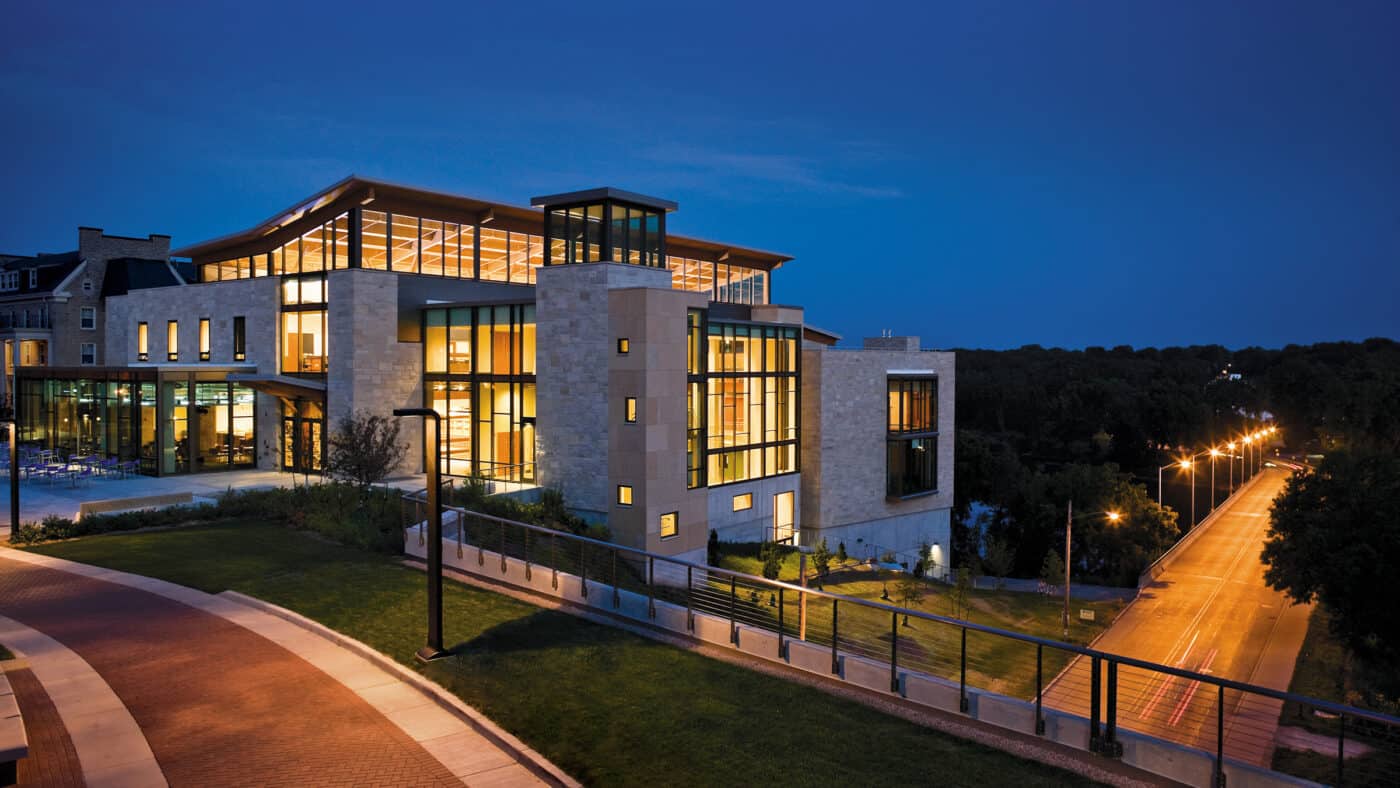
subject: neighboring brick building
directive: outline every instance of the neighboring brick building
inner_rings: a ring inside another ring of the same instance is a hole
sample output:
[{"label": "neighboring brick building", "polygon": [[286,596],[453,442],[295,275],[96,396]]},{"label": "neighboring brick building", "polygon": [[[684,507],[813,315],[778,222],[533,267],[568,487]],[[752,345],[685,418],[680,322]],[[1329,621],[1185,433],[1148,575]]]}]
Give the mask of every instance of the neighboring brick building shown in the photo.
[{"label": "neighboring brick building", "polygon": [[[711,530],[725,540],[845,541],[851,553],[892,550],[909,562],[920,542],[934,543],[945,557],[952,492],[952,355],[918,351],[917,342],[884,337],[882,349],[844,350],[828,347],[837,338],[806,325],[802,308],[772,304],[771,276],[787,256],[668,234],[665,222],[675,203],[607,188],[541,197],[525,208],[352,177],[252,228],[175,251],[198,273],[165,287],[129,286],[121,293],[96,283],[100,353],[91,370],[21,370],[21,439],[69,451],[140,459],[146,472],[161,474],[253,467],[318,470],[327,433],[346,414],[427,405],[442,414],[444,439],[439,451],[445,473],[559,488],[572,508],[607,522],[617,542],[699,559]],[[406,471],[423,469],[426,443],[414,424]],[[74,279],[97,274],[91,261]]]},{"label": "neighboring brick building", "polygon": [[64,367],[104,365],[105,326],[104,297],[147,287],[165,287],[184,283],[169,260],[170,236],[152,235],[144,239],[105,235],[100,228],[80,227],[77,251],[32,256],[0,255],[0,338],[3,342],[6,374],[0,390],[7,393],[15,367]]}]

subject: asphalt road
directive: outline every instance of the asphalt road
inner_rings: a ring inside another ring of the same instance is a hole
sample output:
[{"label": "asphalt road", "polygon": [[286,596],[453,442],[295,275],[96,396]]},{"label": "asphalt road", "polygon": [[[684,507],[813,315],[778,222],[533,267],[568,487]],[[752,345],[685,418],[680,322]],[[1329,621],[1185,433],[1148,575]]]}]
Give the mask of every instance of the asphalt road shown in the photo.
[{"label": "asphalt road", "polygon": [[[1265,468],[1256,481],[1199,528],[1206,529],[1178,556],[1167,571],[1141,593],[1094,645],[1100,650],[1278,689],[1287,689],[1307,625],[1309,608],[1292,605],[1281,593],[1269,589],[1263,579],[1264,568],[1259,558],[1267,531],[1269,505],[1289,476],[1284,469]],[[1218,687],[1125,667],[1118,674],[1118,726],[1216,752]],[[1227,690],[1225,697],[1225,755],[1264,766],[1271,760],[1280,704]],[[1089,716],[1091,687],[1089,660],[1079,659],[1046,691],[1046,706]]]}]

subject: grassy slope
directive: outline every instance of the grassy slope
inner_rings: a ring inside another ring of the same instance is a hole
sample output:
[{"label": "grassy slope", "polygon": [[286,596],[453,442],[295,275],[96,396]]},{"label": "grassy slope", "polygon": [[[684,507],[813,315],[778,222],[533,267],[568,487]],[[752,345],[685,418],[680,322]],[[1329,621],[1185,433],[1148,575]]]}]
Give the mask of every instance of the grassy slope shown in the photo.
[{"label": "grassy slope", "polygon": [[161,578],[213,592],[233,589],[285,606],[359,639],[434,678],[586,783],[621,785],[813,784],[832,785],[896,782],[962,785],[1064,785],[1084,782],[1072,775],[940,734],[809,688],[755,673],[561,613],[546,611],[496,594],[449,583],[444,596],[445,640],[457,645],[455,658],[420,667],[411,656],[423,640],[424,588],[423,576],[388,559],[333,545],[282,528],[245,521],[170,531],[96,537],[36,547],[37,552]]},{"label": "grassy slope", "polygon": [[[965,617],[972,622],[1056,640],[1063,640],[1061,599],[1019,592],[973,590]],[[969,684],[1024,698],[1034,698],[1035,681],[1035,647],[972,632],[969,636]],[[902,604],[898,596],[901,573],[858,570],[835,573],[823,587],[827,591],[878,601],[887,588],[891,603],[943,616],[953,616],[949,585],[929,582],[923,600],[911,605]],[[929,622],[912,622],[910,628],[900,627],[900,637],[914,640],[907,665],[957,679],[958,663],[952,656],[960,649],[958,629]],[[1125,604],[1121,602],[1085,602],[1072,599],[1070,642],[1085,645],[1110,625]],[[863,632],[872,645],[871,653],[888,653],[888,617],[877,620],[874,611],[847,611],[843,606],[841,615],[851,625],[852,633]],[[751,574],[761,574],[761,562],[756,558],[744,556],[722,556],[722,567]],[[1047,650],[1044,654],[1044,680],[1046,684],[1072,659],[1069,653]],[[787,556],[779,579],[795,583],[799,575],[796,554]],[[1080,609],[1095,610],[1095,621],[1082,621],[1077,614]],[[813,610],[812,618],[829,621],[829,613]],[[789,614],[787,621],[795,621],[795,614]]]},{"label": "grassy slope", "polygon": [[14,658],[13,652],[11,652],[0,643],[0,661],[4,661],[9,660]]},{"label": "grassy slope", "polygon": [[[1293,693],[1369,709],[1368,699],[1382,678],[1371,673],[1377,669],[1353,658],[1344,644],[1331,635],[1326,610],[1319,604],[1310,616],[1308,629],[1288,690]],[[1361,741],[1375,748],[1369,755],[1346,760],[1345,769],[1348,780],[1364,784],[1383,784],[1400,772],[1400,744],[1368,735],[1368,730],[1350,722],[1347,731],[1348,739]],[[1333,782],[1336,778],[1336,760],[1334,755],[1290,750],[1281,747],[1276,750],[1273,765],[1276,770],[1322,782]],[[1288,701],[1280,712],[1280,725],[1301,727],[1333,739],[1339,733],[1339,722],[1333,718],[1315,716],[1310,707]],[[1376,708],[1383,713],[1395,714],[1393,709]]]}]

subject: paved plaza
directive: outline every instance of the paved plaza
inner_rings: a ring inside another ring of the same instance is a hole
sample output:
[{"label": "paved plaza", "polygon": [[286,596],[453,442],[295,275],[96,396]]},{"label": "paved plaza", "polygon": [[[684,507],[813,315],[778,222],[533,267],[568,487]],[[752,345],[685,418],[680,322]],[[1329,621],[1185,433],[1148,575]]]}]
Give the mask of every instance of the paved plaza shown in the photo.
[{"label": "paved plaza", "polygon": [[16,680],[35,753],[21,764],[20,779],[67,784],[160,785],[211,786],[257,784],[333,785],[531,785],[569,783],[569,779],[507,735],[451,712],[398,673],[295,622],[225,595],[212,595],[165,582],[0,547],[0,640],[22,657]]}]

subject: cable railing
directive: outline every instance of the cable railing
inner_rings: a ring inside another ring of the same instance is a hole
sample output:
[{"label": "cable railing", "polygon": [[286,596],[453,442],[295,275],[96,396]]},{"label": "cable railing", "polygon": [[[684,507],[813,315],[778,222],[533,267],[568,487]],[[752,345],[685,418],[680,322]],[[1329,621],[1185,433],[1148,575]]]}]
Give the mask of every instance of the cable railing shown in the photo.
[{"label": "cable railing", "polygon": [[[1175,665],[1166,665],[924,611],[707,566],[562,531],[443,506],[443,562],[461,570],[558,596],[594,609],[644,621],[761,656],[1103,754],[1197,785],[1221,785],[1232,771],[1266,779],[1284,774],[1319,783],[1355,785],[1386,784],[1400,769],[1400,717],[1228,679],[1218,675],[1234,655],[1235,639],[1225,636],[1212,643],[1194,643]],[[427,499],[422,491],[404,496],[409,553],[422,554],[426,540]]]}]

